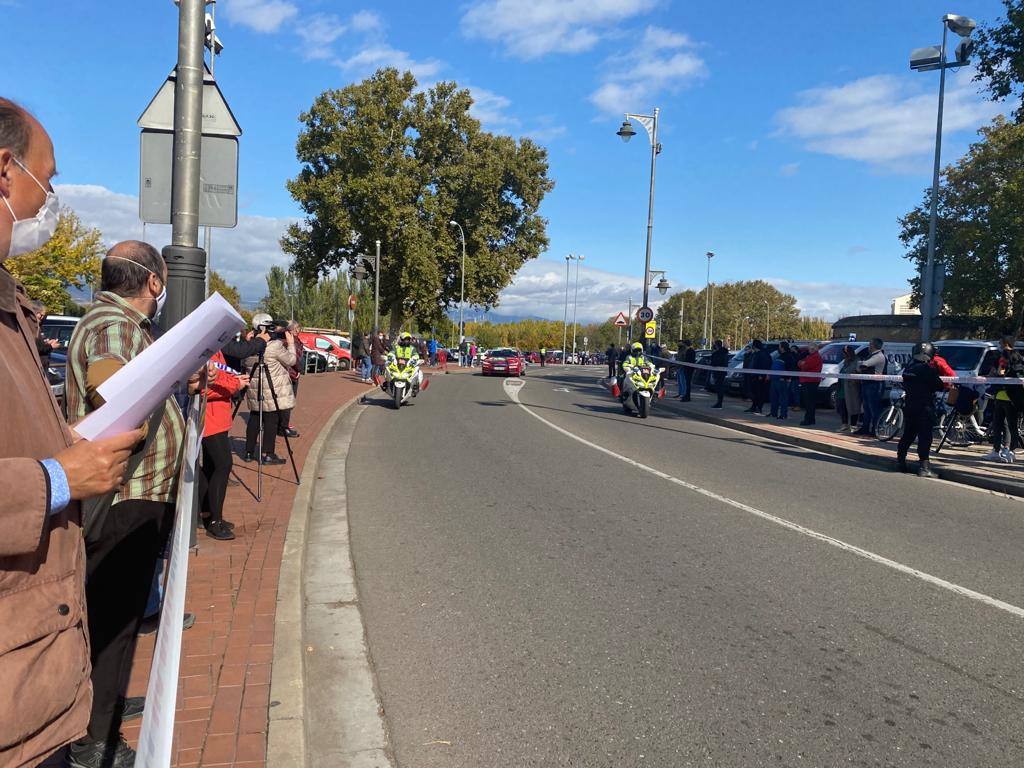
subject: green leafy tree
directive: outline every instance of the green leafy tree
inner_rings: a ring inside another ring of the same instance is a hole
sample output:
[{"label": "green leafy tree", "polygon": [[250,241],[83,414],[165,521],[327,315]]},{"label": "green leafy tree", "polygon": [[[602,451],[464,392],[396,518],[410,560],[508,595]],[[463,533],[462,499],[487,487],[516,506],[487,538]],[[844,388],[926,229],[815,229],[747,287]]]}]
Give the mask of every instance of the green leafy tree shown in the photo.
[{"label": "green leafy tree", "polygon": [[[946,313],[986,318],[986,332],[993,336],[1015,330],[1019,335],[1024,311],[1024,206],[1024,124],[1012,123],[1000,117],[980,131],[981,140],[973,144],[963,158],[944,169],[939,191],[936,237],[936,262],[946,272],[943,299]],[[906,256],[920,269],[927,259],[930,193],[926,191],[922,203],[900,220],[900,238],[907,250]],[[911,279],[915,305],[920,303],[920,276]]]},{"label": "green leafy tree", "polygon": [[[717,284],[712,287],[709,302],[705,290],[698,291],[688,290],[675,293],[659,307],[656,318],[662,328],[662,343],[679,341],[680,309],[683,313],[683,337],[698,343],[704,334],[705,311],[709,310],[708,333],[716,338],[729,337],[732,346],[748,342],[752,337],[795,338],[800,336],[801,320],[795,297],[780,291],[765,281],[757,280]],[[634,323],[634,334],[639,327]]]},{"label": "green leafy tree", "polygon": [[227,283],[221,275],[215,271],[211,271],[208,288],[208,296],[218,292],[233,307],[237,310],[241,310],[240,294],[236,287]]},{"label": "green leafy tree", "polygon": [[374,254],[375,240],[381,240],[380,291],[382,314],[389,314],[393,332],[409,317],[419,326],[443,324],[445,309],[458,298],[461,279],[461,247],[457,229],[449,225],[450,219],[462,223],[466,238],[466,300],[481,307],[494,307],[502,290],[526,261],[536,257],[547,247],[546,222],[537,212],[544,196],[551,188],[546,151],[530,140],[487,134],[469,113],[472,100],[469,91],[447,81],[420,92],[412,75],[388,68],[357,84],[322,93],[300,118],[303,124],[296,146],[302,169],[287,187],[307,215],[304,224],[291,226],[282,241],[283,249],[294,256],[296,271],[309,278],[364,254]]},{"label": "green leafy tree", "polygon": [[992,100],[1001,101],[1015,98],[1019,103],[1014,118],[1019,122],[1024,120],[1024,69],[1024,0],[1004,0],[1007,16],[994,25],[982,26],[974,36],[977,73],[975,79],[983,82]]},{"label": "green leafy tree", "polygon": [[84,226],[73,210],[65,207],[60,210],[54,236],[40,249],[6,261],[5,266],[24,285],[29,296],[44,303],[50,313],[61,313],[72,304],[68,290],[71,286],[77,289],[98,284],[101,258],[104,250],[99,229]]}]

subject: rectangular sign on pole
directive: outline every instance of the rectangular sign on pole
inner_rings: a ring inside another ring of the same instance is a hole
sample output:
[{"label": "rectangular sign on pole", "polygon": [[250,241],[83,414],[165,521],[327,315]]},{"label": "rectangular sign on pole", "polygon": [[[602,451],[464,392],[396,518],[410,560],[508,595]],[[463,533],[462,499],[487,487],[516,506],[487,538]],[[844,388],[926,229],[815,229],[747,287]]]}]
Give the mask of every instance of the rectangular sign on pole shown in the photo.
[{"label": "rectangular sign on pole", "polygon": [[644,335],[646,339],[655,339],[657,332],[657,320],[652,320],[645,323],[644,330]]},{"label": "rectangular sign on pole", "polygon": [[[199,226],[233,228],[237,223],[238,141],[235,137],[203,135],[201,140]],[[141,133],[139,212],[143,222],[168,225],[171,221],[171,186],[173,146],[173,133],[148,129]]]}]

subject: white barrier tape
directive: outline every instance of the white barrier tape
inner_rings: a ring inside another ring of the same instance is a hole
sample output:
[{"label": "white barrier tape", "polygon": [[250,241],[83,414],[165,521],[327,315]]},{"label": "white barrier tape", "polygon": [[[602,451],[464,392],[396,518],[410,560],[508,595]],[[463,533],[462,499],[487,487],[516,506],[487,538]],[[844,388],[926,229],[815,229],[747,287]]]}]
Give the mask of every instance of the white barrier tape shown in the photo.
[{"label": "white barrier tape", "polygon": [[[796,377],[822,379],[829,378],[848,380],[902,382],[905,374],[847,374],[835,373],[733,368],[683,362],[648,355],[649,359],[669,363],[673,365],[715,372],[786,377]],[[964,384],[993,384],[1024,385],[1024,379],[1004,377],[962,376],[940,376],[942,382]]]},{"label": "white barrier tape", "polygon": [[199,396],[193,396],[187,425],[182,465],[178,483],[175,519],[171,542],[171,554],[160,621],[146,696],[146,705],[139,737],[137,765],[149,768],[168,768],[171,764],[179,673],[190,537],[192,522],[192,499],[203,427]]}]

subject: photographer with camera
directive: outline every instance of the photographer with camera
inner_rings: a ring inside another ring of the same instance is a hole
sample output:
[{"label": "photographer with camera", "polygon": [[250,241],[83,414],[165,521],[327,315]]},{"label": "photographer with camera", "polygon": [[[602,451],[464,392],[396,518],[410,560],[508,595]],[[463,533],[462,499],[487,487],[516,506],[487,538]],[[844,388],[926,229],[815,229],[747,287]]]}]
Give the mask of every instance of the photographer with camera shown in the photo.
[{"label": "photographer with camera", "polygon": [[[246,434],[246,446],[245,461],[252,461],[258,436],[262,426],[262,464],[283,465],[287,460],[276,455],[276,440],[281,412],[290,411],[294,406],[295,401],[288,369],[296,364],[292,334],[284,329],[287,323],[273,320],[267,313],[259,313],[253,316],[253,327],[258,335],[269,334],[269,340],[263,354],[246,358],[243,371],[251,374],[246,396],[249,412]],[[262,411],[262,425],[260,417]]]}]

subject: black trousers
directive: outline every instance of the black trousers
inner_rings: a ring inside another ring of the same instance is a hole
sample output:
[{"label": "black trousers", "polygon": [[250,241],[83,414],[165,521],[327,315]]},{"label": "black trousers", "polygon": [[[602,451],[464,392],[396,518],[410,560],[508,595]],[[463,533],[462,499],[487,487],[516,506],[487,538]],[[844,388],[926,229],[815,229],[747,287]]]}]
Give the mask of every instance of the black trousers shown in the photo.
[{"label": "black trousers", "polygon": [[724,372],[713,372],[715,392],[717,396],[716,406],[722,406],[726,390],[726,380]]},{"label": "black trousers", "polygon": [[801,423],[806,424],[815,424],[817,397],[817,391],[819,387],[818,381],[800,383],[801,404],[805,411],[804,417]]},{"label": "black trousers", "polygon": [[764,378],[759,376],[751,382],[752,402],[752,408],[758,412],[762,412],[765,404],[769,399],[769,382]]},{"label": "black trousers", "polygon": [[686,394],[685,399],[687,400],[691,399],[692,393],[692,384],[694,373],[694,369],[687,366],[684,370],[684,377],[686,384]]},{"label": "black trousers", "polygon": [[[286,431],[290,426],[290,418],[293,409],[283,409],[279,411],[278,430],[278,434],[283,437],[286,433]],[[297,395],[297,391],[299,382],[297,378],[291,381],[291,386],[293,393],[293,397]]]},{"label": "black trousers", "polygon": [[[994,408],[992,420],[992,431],[993,445],[997,450],[1005,446],[1012,451],[1018,450],[1021,445],[1021,439],[1018,430],[1019,412],[1014,403],[996,398],[994,402]],[[1008,441],[1003,439],[1008,432]]]},{"label": "black trousers", "polygon": [[914,440],[917,439],[917,451],[920,462],[925,462],[929,460],[935,422],[935,414],[933,410],[928,408],[911,409],[905,407],[903,433],[898,444],[898,460],[904,461]]},{"label": "black trousers", "polygon": [[[279,421],[279,412],[263,410],[263,429],[262,452],[266,454],[275,454],[276,443]],[[246,431],[246,454],[255,453],[256,441],[258,436],[260,421],[258,412],[249,412]]]},{"label": "black trousers", "polygon": [[223,507],[228,481],[233,464],[229,433],[224,432],[203,438],[202,444],[203,458],[201,471],[198,476],[201,510],[204,515],[208,515],[211,522],[223,520]]},{"label": "black trousers", "polygon": [[170,532],[174,509],[172,504],[152,501],[128,500],[113,505],[86,535],[86,593],[91,650],[93,701],[87,739],[116,741],[121,727],[121,713],[117,700],[127,689],[139,627],[142,621],[158,558],[164,547]]}]

